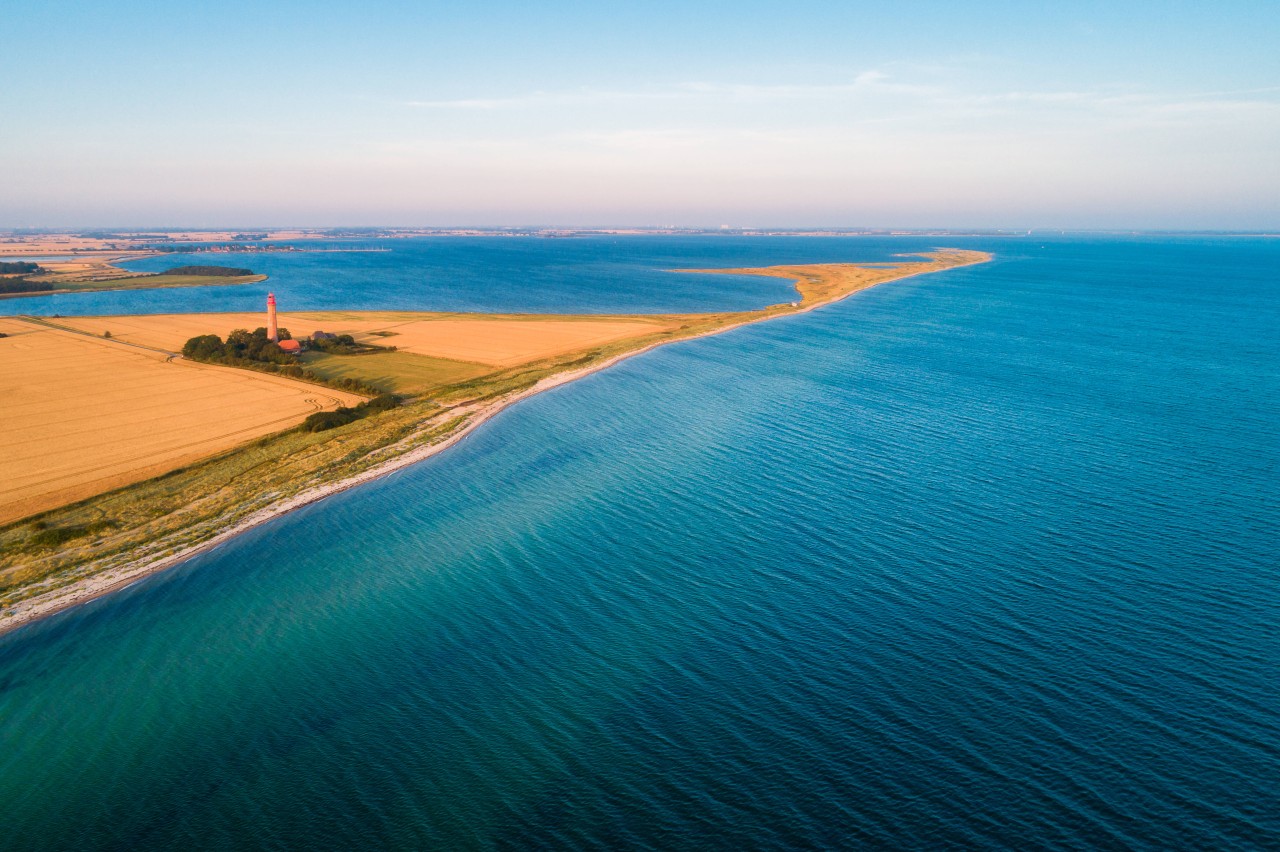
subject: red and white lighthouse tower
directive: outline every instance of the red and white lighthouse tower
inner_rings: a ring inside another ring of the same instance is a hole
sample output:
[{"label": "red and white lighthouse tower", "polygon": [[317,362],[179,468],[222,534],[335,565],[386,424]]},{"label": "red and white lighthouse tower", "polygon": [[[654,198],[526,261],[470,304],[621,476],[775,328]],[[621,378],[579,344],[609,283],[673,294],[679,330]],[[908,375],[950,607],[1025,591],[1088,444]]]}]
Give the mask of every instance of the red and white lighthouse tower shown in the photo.
[{"label": "red and white lighthouse tower", "polygon": [[276,308],[276,300],[273,293],[269,293],[267,300],[267,339],[272,342],[278,342],[279,338],[278,332]]}]

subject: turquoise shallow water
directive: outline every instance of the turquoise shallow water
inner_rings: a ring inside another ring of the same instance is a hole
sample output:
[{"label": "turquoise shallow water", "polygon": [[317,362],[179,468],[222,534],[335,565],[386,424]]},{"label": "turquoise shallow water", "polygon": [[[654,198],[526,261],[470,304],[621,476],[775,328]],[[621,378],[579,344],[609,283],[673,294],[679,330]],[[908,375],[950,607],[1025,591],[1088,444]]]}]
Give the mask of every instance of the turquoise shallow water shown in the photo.
[{"label": "turquoise shallow water", "polygon": [[[123,593],[0,638],[0,793],[3,848],[849,848],[1277,848],[1280,844],[1280,642],[1276,544],[1280,539],[1280,243],[1268,240],[1079,239],[963,243],[994,248],[996,263],[878,287],[825,310],[664,348],[511,408],[447,454],[294,514]],[[499,283],[542,249],[452,245],[469,257],[470,297],[456,283],[401,291],[434,270],[431,245],[406,250],[395,287],[361,266],[370,255],[273,256],[273,285],[303,301],[314,257],[338,265],[308,307],[332,304],[344,286],[361,307],[433,307],[450,292],[469,306],[673,309],[713,301],[758,305],[786,296],[775,284],[728,278],[711,294],[657,273],[678,256],[691,265],[883,258],[923,241],[654,241],[577,243],[508,293]],[[149,297],[134,293],[103,303],[134,311]]]}]

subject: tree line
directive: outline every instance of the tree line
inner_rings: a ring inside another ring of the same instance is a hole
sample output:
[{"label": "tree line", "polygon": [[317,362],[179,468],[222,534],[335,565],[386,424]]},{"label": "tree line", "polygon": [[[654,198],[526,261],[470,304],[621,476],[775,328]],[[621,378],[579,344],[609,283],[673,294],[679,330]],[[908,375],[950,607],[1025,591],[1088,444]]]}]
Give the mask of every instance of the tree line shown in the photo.
[{"label": "tree line", "polygon": [[[193,337],[184,344],[183,356],[195,360],[233,364],[244,361],[281,365],[293,363],[293,358],[282,351],[276,343],[269,340],[266,327],[260,327],[251,332],[244,329],[233,330],[224,341],[217,335],[212,334]],[[289,340],[291,336],[287,329],[281,328],[278,334],[279,340]]]},{"label": "tree line", "polygon": [[55,289],[53,284],[49,282],[38,282],[29,280],[22,276],[47,272],[39,264],[32,262],[13,261],[9,262],[0,262],[0,276],[16,276],[14,277],[0,277],[0,294],[9,294],[47,292]]},{"label": "tree line", "polygon": [[49,282],[35,282],[22,278],[0,278],[0,294],[31,293],[52,291],[55,286]]},{"label": "tree line", "polygon": [[0,262],[0,274],[20,274],[37,273],[43,271],[37,263],[29,262],[13,261],[15,262]]}]

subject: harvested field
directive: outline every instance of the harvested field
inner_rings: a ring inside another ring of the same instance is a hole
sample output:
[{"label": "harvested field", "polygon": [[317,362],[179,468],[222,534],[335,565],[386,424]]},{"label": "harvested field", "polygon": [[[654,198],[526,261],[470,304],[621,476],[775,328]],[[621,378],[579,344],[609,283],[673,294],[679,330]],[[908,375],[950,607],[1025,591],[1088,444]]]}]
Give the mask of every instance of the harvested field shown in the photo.
[{"label": "harvested field", "polygon": [[[401,351],[456,361],[466,361],[497,367],[511,367],[629,338],[652,334],[673,326],[663,318],[510,316],[380,312],[376,313],[318,312],[314,313],[281,313],[279,323],[295,337],[308,336],[316,330],[351,334],[364,343],[395,346]],[[176,352],[192,336],[211,333],[224,337],[235,328],[253,329],[265,325],[265,313],[243,313],[74,318],[59,319],[60,324],[98,334],[108,329],[116,339]]]},{"label": "harvested field", "polygon": [[109,250],[107,241],[95,238],[88,238],[71,235],[43,235],[39,236],[10,237],[0,241],[0,257],[31,257],[61,255],[73,252],[104,252]]},{"label": "harvested field", "polygon": [[635,319],[477,319],[450,318],[389,325],[383,330],[395,333],[384,341],[402,350],[438,357],[509,367],[664,330],[670,326],[661,322]]},{"label": "harvested field", "polygon": [[125,271],[113,264],[120,259],[115,257],[97,258],[84,258],[69,260],[44,260],[39,263],[40,267],[52,275],[42,275],[41,278],[60,283],[79,281],[91,281],[97,279],[112,278],[119,279],[143,276],[147,273]]},{"label": "harvested field", "polygon": [[313,412],[358,403],[360,397],[278,377],[246,371],[168,359],[164,354],[19,319],[0,318],[0,372],[0,395],[5,401],[0,427],[0,524],[146,479],[294,425]]},{"label": "harvested field", "polygon": [[[112,339],[171,352],[179,352],[186,341],[192,337],[213,333],[225,338],[230,331],[237,328],[255,329],[266,325],[265,312],[258,313],[197,314],[88,317],[63,317],[53,321],[61,326],[95,334],[111,331]],[[293,330],[294,324],[282,315],[279,326]]]}]

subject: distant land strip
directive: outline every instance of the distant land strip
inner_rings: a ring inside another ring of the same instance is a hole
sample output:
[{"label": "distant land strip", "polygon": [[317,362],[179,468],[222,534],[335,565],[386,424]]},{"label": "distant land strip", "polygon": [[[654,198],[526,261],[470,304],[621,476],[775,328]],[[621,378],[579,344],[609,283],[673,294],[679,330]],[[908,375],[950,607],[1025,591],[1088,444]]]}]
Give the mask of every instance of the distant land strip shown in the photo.
[{"label": "distant land strip", "polygon": [[184,265],[155,273],[131,272],[113,265],[122,258],[106,258],[32,262],[0,261],[0,298],[30,297],[69,293],[258,283],[267,279],[266,275],[257,274],[245,268],[210,265]]}]

